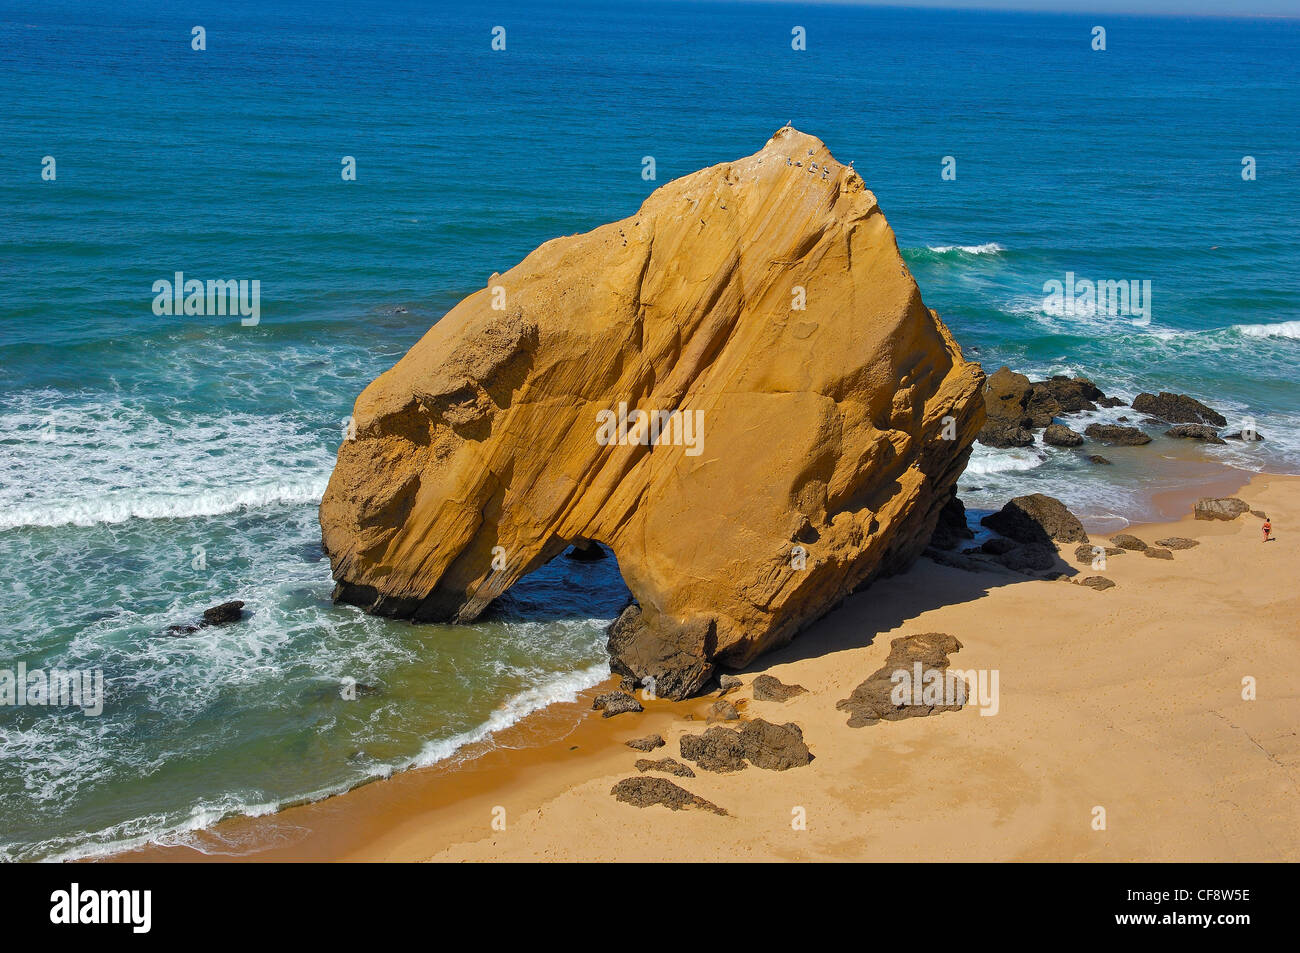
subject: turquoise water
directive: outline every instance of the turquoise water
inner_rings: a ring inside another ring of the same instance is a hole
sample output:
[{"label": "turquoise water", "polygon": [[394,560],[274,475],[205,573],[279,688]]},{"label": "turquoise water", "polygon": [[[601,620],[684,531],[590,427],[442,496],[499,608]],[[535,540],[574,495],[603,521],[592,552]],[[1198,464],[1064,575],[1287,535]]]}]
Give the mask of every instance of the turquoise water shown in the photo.
[{"label": "turquoise water", "polygon": [[[551,699],[570,697],[605,672],[602,628],[626,598],[614,564],[552,563],[475,627],[413,627],[333,606],[314,513],[354,397],[456,302],[542,242],[631,214],[657,183],[757,150],[787,120],[821,138],[875,190],[927,300],[986,367],[1089,374],[1110,394],[1166,388],[1195,394],[1235,418],[1254,416],[1265,444],[1215,450],[1156,444],[1100,473],[1071,451],[977,452],[962,487],[969,506],[993,506],[1028,488],[1056,494],[1095,523],[1140,519],[1178,471],[1150,462],[1197,453],[1250,469],[1300,470],[1300,259],[1300,29],[1295,21],[1141,19],[744,4],[500,5],[482,14],[413,3],[176,4],[49,2],[36,8],[0,0],[0,606],[0,667],[103,668],[110,689],[104,715],[0,707],[0,857],[78,856],[155,837],[173,841],[229,812],[260,812],[438,758]],[[154,314],[152,284],[179,271],[193,278],[260,280],[261,320]],[[1045,314],[1043,284],[1066,276],[1152,282],[1152,319]],[[230,597],[248,602],[248,622],[173,638],[162,630]],[[338,697],[345,677],[374,688],[352,702]],[[1108,50],[1089,49],[1093,22],[1107,25]],[[806,27],[808,50],[790,50],[792,26]],[[192,25],[207,28],[207,50],[190,49]],[[342,156],[356,157],[356,182],[340,178]],[[495,25],[507,27],[507,50],[489,48]],[[957,179],[940,179],[942,157],[956,157]],[[641,179],[645,155],[655,157],[657,182]],[[1257,179],[1242,181],[1244,155],[1256,158]],[[57,179],[41,180],[45,155],[56,158]]]}]

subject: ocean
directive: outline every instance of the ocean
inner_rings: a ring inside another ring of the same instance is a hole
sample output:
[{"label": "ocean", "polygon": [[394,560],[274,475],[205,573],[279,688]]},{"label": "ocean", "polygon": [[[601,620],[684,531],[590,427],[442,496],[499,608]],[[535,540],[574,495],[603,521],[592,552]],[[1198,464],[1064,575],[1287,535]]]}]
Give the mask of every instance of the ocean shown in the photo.
[{"label": "ocean", "polygon": [[[149,841],[177,844],[226,815],[263,813],[440,759],[549,702],[570,698],[606,676],[603,629],[628,598],[613,560],[589,564],[560,559],[520,584],[474,626],[411,626],[334,605],[315,512],[355,397],[457,302],[545,241],[630,215],[659,183],[757,150],[786,121],[822,140],[875,191],[925,298],[986,370],[1086,374],[1113,396],[1166,389],[1191,394],[1265,434],[1263,444],[1189,448],[1164,439],[1099,468],[1071,449],[976,450],[960,488],[974,513],[1035,490],[1060,497],[1096,529],[1150,517],[1153,497],[1186,479],[1188,460],[1300,473],[1300,23],[1294,20],[1139,18],[742,3],[554,2],[456,10],[414,2],[170,3],[0,0],[0,591],[0,668],[103,669],[109,696],[98,718],[67,709],[0,706],[0,859],[86,858]],[[260,282],[259,319],[154,313],[154,283],[174,276]],[[1048,313],[1045,282],[1084,279],[1150,282],[1149,315]],[[164,630],[230,598],[247,602],[247,621],[174,636]],[[1106,50],[1092,49],[1096,25],[1106,28]],[[355,701],[339,697],[347,679],[360,685]]]}]

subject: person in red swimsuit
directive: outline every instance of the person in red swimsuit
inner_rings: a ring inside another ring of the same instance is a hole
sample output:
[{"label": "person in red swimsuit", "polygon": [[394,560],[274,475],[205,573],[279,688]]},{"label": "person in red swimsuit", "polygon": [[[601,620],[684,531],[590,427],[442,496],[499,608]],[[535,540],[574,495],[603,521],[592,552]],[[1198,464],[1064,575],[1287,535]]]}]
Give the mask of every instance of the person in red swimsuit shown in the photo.
[{"label": "person in red swimsuit", "polygon": [[1266,518],[1262,528],[1263,532],[1263,541],[1265,542],[1269,541],[1271,532],[1271,522]]}]

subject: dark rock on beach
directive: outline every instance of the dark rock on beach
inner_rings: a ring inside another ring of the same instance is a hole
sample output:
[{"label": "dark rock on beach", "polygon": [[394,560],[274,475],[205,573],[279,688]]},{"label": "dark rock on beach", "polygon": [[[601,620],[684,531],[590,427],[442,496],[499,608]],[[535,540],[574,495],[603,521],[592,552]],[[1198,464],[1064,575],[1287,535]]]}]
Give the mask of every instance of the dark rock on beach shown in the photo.
[{"label": "dark rock on beach", "polygon": [[642,772],[655,771],[685,778],[695,778],[695,774],[690,768],[671,758],[667,757],[656,761],[648,759],[639,759],[634,763],[637,770]]},{"label": "dark rock on beach", "polygon": [[1200,520],[1213,520],[1230,521],[1235,519],[1249,510],[1248,504],[1238,498],[1201,498],[1194,506],[1194,518]]},{"label": "dark rock on beach", "polygon": [[760,719],[745,723],[737,732],[716,725],[698,736],[684,735],[680,741],[681,754],[684,759],[695,762],[701,769],[719,773],[726,773],[744,769],[747,763],[766,770],[785,770],[812,762],[812,755],[804,742],[801,729],[795,724],[776,725]]},{"label": "dark rock on beach", "polygon": [[786,685],[773,676],[764,674],[756,677],[753,683],[753,698],[757,701],[772,701],[782,703],[798,695],[804,694],[808,691],[798,684]]},{"label": "dark rock on beach", "polygon": [[622,691],[614,691],[597,696],[593,701],[592,706],[593,710],[602,710],[605,718],[628,712],[640,712],[644,710],[641,704],[632,696]]},{"label": "dark rock on beach", "polygon": [[679,742],[680,754],[686,760],[695,762],[701,769],[717,773],[725,773],[742,770],[746,767],[744,747],[737,732],[715,725],[700,735],[683,735]]},{"label": "dark rock on beach", "polygon": [[719,699],[710,706],[707,714],[706,723],[711,723],[719,721],[734,721],[739,719],[739,713],[733,704],[723,699]]},{"label": "dark rock on beach", "polygon": [[777,725],[760,719],[744,724],[739,733],[747,760],[756,767],[767,770],[783,771],[810,763],[814,759],[803,739],[802,732],[798,725],[791,723]]},{"label": "dark rock on beach", "polygon": [[655,690],[659,697],[678,699],[692,695],[711,679],[715,667],[713,662],[700,655],[684,653],[677,639],[701,646],[708,645],[716,635],[715,623],[697,619],[684,625],[673,639],[646,637],[641,607],[634,602],[627,606],[607,629],[607,648],[611,657],[611,670],[619,674],[643,678],[648,674],[655,678]]},{"label": "dark rock on beach", "polygon": [[1144,550],[1144,555],[1149,558],[1155,558],[1169,560],[1174,558],[1172,552],[1167,549],[1154,547],[1150,547]]},{"label": "dark rock on beach", "polygon": [[1130,551],[1143,551],[1148,548],[1147,544],[1139,538],[1130,534],[1119,534],[1111,538],[1111,542],[1122,549]]},{"label": "dark rock on beach", "polygon": [[1083,579],[1079,584],[1100,591],[1115,587],[1114,581],[1104,576],[1090,576]]},{"label": "dark rock on beach", "polygon": [[1093,463],[1099,465],[1112,465],[1110,460],[1100,455],[1091,455],[1087,458]]},{"label": "dark rock on beach", "polygon": [[1123,554],[1124,550],[1117,547],[1103,547],[1090,544],[1080,544],[1075,550],[1074,554],[1077,561],[1091,564],[1098,554],[1098,549],[1107,557]]},{"label": "dark rock on beach", "polygon": [[1150,443],[1152,438],[1140,429],[1136,427],[1094,423],[1087,426],[1084,431],[1087,436],[1105,443],[1116,445],[1135,446],[1144,445]]},{"label": "dark rock on beach", "polygon": [[734,676],[724,674],[719,677],[719,687],[723,695],[728,693],[743,686],[742,680]]},{"label": "dark rock on beach", "polygon": [[[848,726],[857,727],[873,724],[881,720],[899,720],[904,718],[925,716],[936,712],[960,710],[965,700],[965,683],[958,680],[953,686],[960,691],[959,703],[951,705],[895,704],[892,697],[895,686],[892,673],[902,670],[912,674],[916,663],[920,663],[923,671],[933,670],[939,672],[945,681],[950,655],[961,649],[961,644],[955,637],[942,633],[925,633],[893,639],[885,664],[854,689],[849,697],[838,702],[836,708],[849,712]],[[912,686],[918,694],[923,686]]]},{"label": "dark rock on beach", "polygon": [[1156,545],[1171,550],[1183,550],[1192,548],[1199,545],[1199,541],[1181,537],[1169,537],[1162,539],[1156,540]]},{"label": "dark rock on beach", "polygon": [[672,810],[695,809],[704,810],[723,816],[727,813],[724,809],[698,796],[663,778],[643,776],[623,779],[613,786],[610,793],[618,800],[642,808],[659,804]]},{"label": "dark rock on beach", "polygon": [[1051,541],[1068,542],[1088,542],[1089,538],[1081,523],[1058,499],[1042,494],[1032,494],[1013,498],[999,511],[982,518],[981,523],[1001,535],[1020,542],[1041,545],[1050,545]]},{"label": "dark rock on beach", "polygon": [[1209,424],[1219,427],[1225,426],[1227,422],[1223,416],[1206,405],[1188,396],[1161,391],[1159,394],[1141,393],[1134,399],[1132,406],[1135,411],[1151,415],[1171,423]]}]

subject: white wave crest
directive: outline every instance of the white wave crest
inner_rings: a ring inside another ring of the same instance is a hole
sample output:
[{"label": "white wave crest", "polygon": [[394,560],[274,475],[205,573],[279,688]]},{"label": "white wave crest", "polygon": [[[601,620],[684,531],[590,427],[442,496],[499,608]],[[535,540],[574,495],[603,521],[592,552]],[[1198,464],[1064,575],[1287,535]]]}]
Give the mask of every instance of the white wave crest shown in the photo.
[{"label": "white wave crest", "polygon": [[954,245],[926,246],[930,251],[940,254],[945,254],[956,252],[971,255],[989,255],[998,254],[1006,250],[1004,246],[994,242],[977,245]]},{"label": "white wave crest", "polygon": [[0,531],[28,526],[43,527],[123,522],[129,520],[203,517],[281,503],[317,503],[323,494],[333,463],[332,444],[341,438],[328,421],[313,421],[290,415],[149,412],[112,395],[75,399],[40,392],[16,396],[0,414]]},{"label": "white wave crest", "polygon": [[1244,336],[1259,338],[1274,337],[1300,340],[1300,321],[1288,321],[1271,324],[1245,324],[1232,326],[1232,330]]}]

